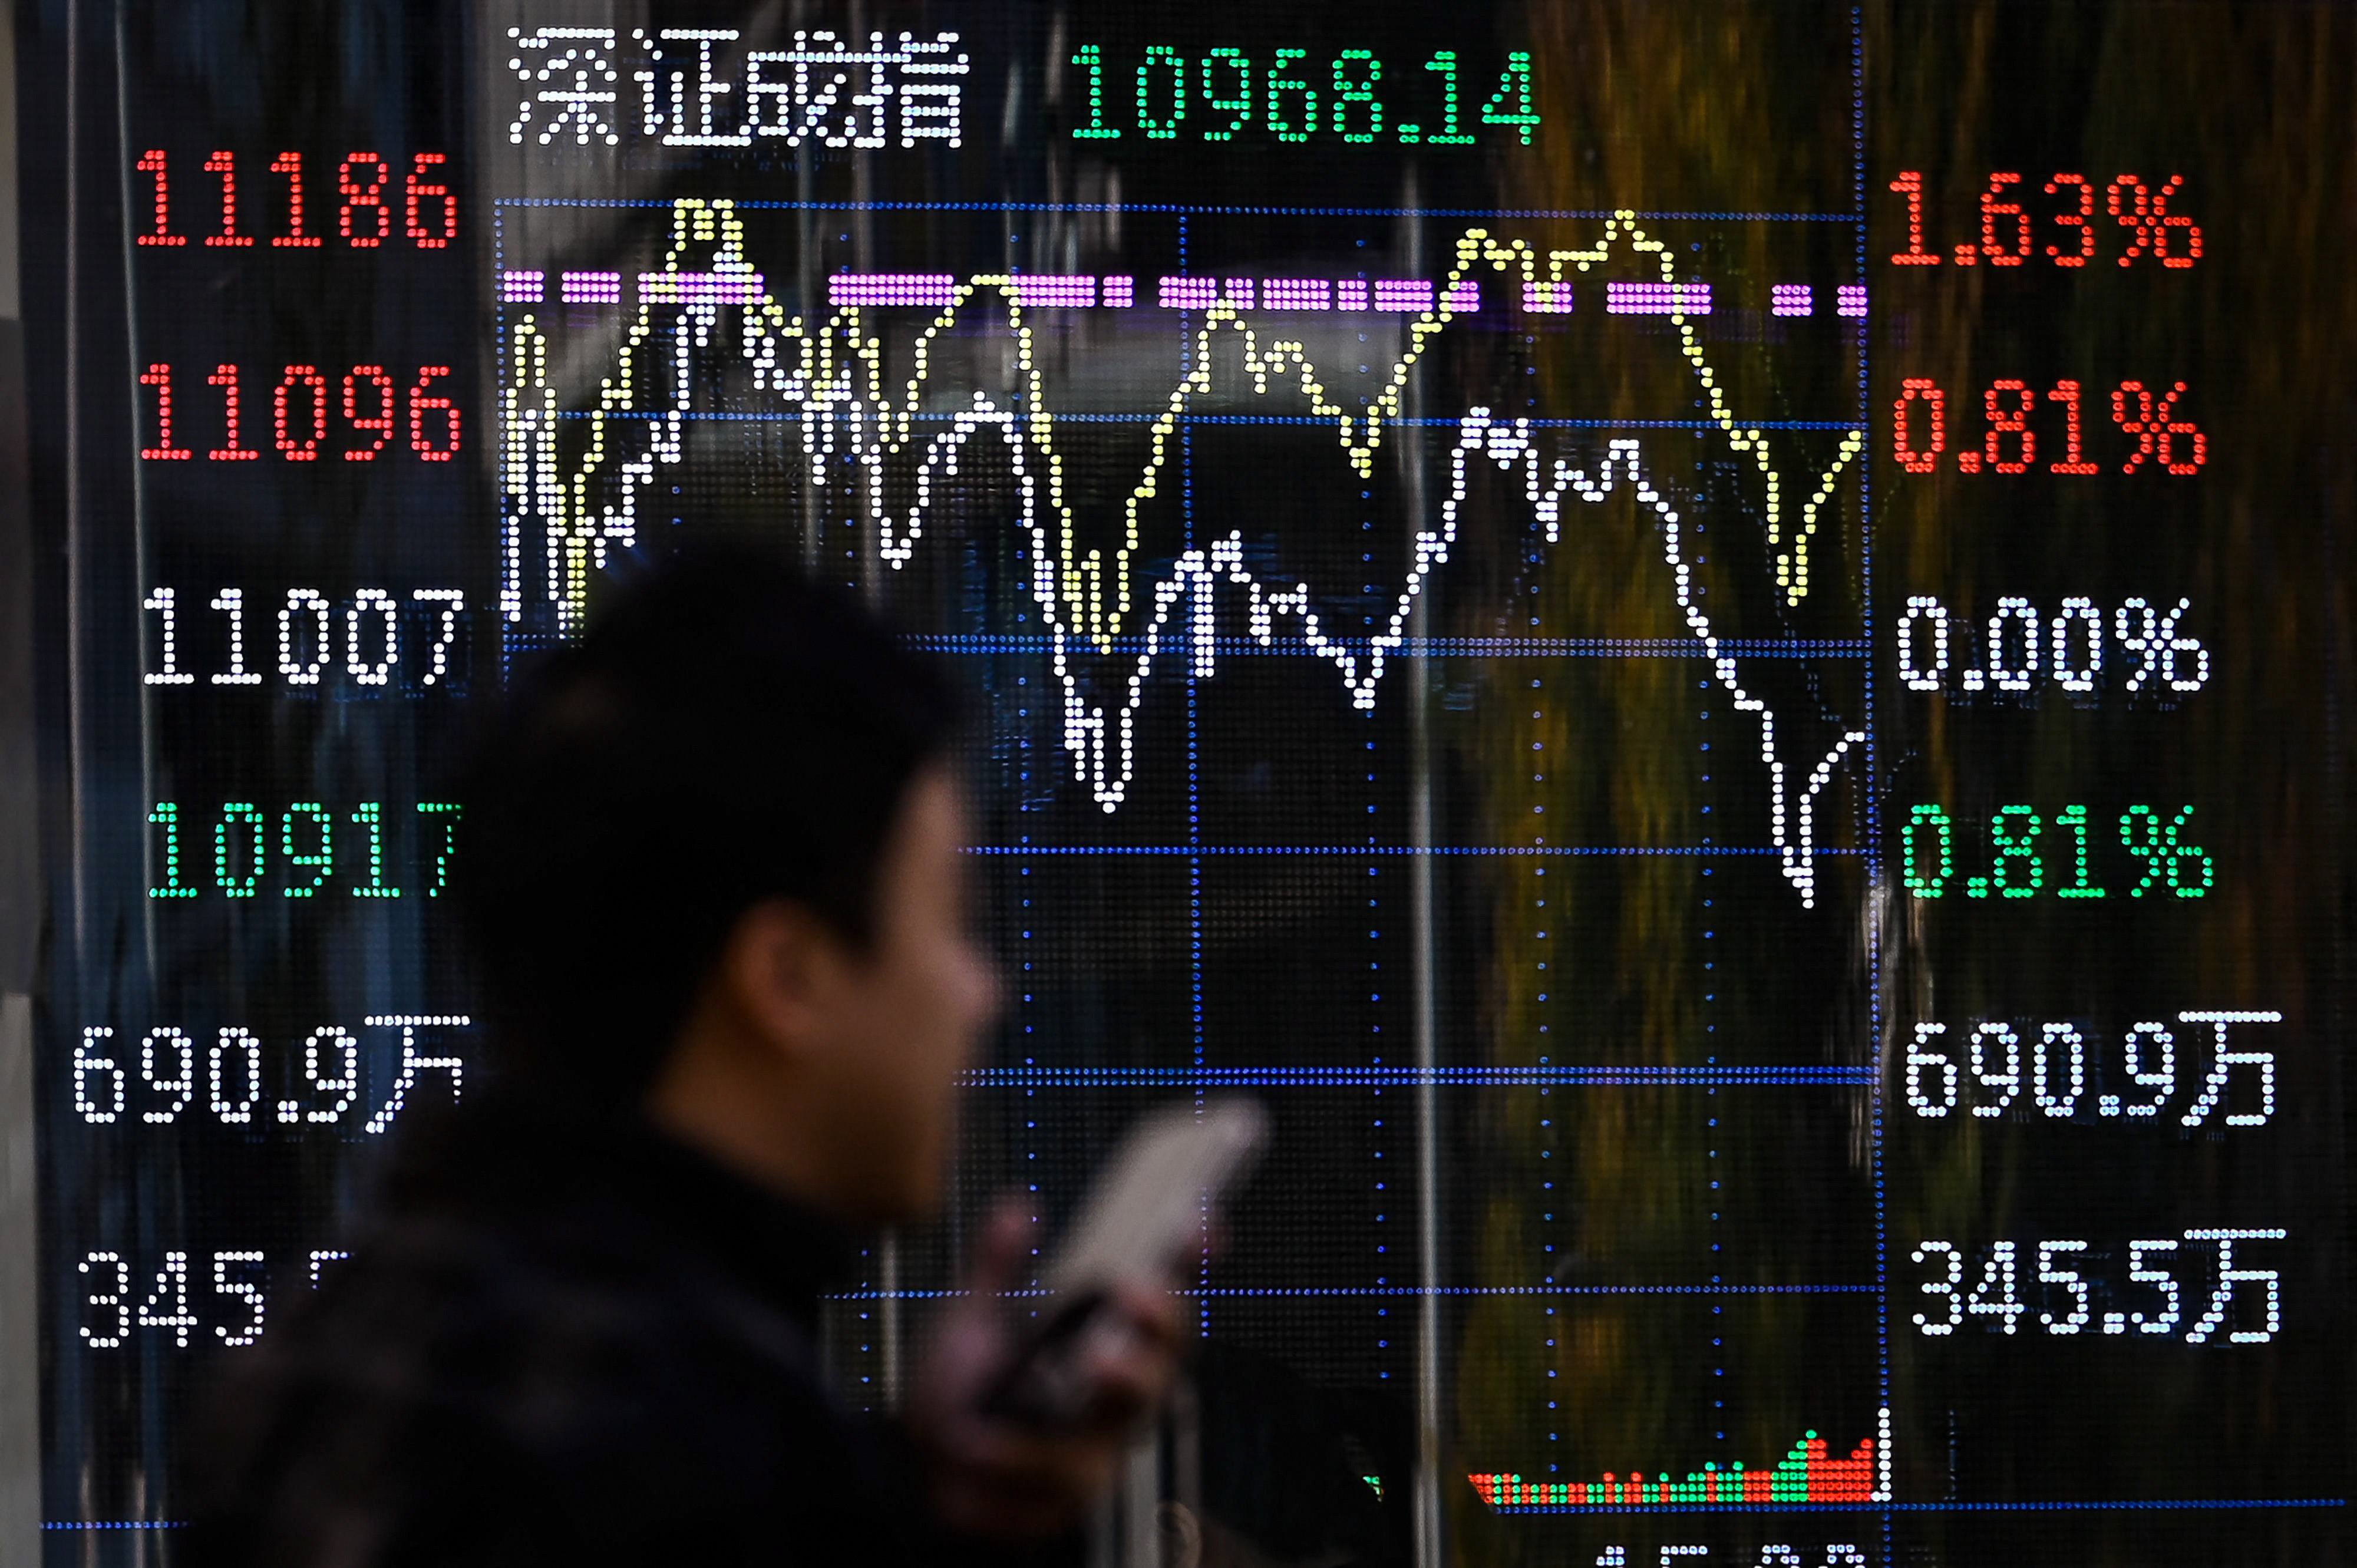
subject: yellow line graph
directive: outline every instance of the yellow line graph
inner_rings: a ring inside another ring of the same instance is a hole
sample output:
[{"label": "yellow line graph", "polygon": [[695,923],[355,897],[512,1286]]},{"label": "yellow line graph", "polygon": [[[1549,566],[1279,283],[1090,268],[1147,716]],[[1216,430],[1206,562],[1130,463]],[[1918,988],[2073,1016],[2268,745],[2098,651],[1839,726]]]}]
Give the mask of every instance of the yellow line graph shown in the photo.
[{"label": "yellow line graph", "polygon": [[[920,401],[931,376],[932,344],[978,296],[1003,306],[1027,399],[1017,422],[1040,460],[1058,526],[1051,592],[1066,625],[1102,652],[1129,627],[1137,603],[1133,568],[1142,551],[1142,510],[1156,498],[1173,437],[1191,402],[1214,392],[1213,344],[1223,330],[1241,338],[1240,367],[1257,394],[1289,378],[1316,415],[1332,420],[1344,457],[1361,477],[1370,476],[1389,424],[1399,422],[1409,374],[1431,340],[1453,324],[1452,287],[1485,268],[1530,283],[1561,284],[1625,252],[1651,261],[1664,285],[1677,281],[1672,250],[1637,227],[1633,211],[1616,212],[1592,249],[1545,251],[1475,227],[1460,235],[1436,306],[1409,321],[1407,343],[1366,412],[1356,414],[1330,397],[1302,341],[1264,336],[1236,306],[1223,301],[1204,311],[1189,369],[1152,420],[1143,470],[1125,499],[1121,541],[1111,552],[1085,542],[1070,502],[1036,344],[1009,274],[978,274],[965,281],[915,339],[913,371],[898,398],[887,392],[884,339],[869,334],[862,307],[838,307],[821,323],[788,313],[757,281],[734,202],[685,198],[674,203],[663,273],[740,281],[734,301],[680,290],[669,399],[658,412],[634,407],[640,358],[658,328],[657,303],[643,297],[588,416],[588,446],[569,475],[558,467],[556,393],[549,382],[546,338],[529,313],[511,329],[510,381],[504,394],[506,489],[516,522],[538,516],[550,539],[549,579],[562,626],[575,627],[586,607],[589,575],[608,544],[636,538],[636,496],[659,464],[680,461],[683,415],[692,410],[691,349],[709,349],[723,308],[740,310],[739,349],[752,366],[755,386],[803,411],[805,451],[819,479],[840,438],[867,469],[879,523],[881,464],[914,441]],[[1806,487],[1797,525],[1787,528],[1786,485],[1766,433],[1739,420],[1728,404],[1691,322],[1681,312],[1671,317],[1715,427],[1733,453],[1749,457],[1764,488],[1765,534],[1781,594],[1795,606],[1809,593],[1811,546],[1842,472],[1865,446],[1862,430],[1846,431],[1832,461]],[[612,473],[614,499],[600,501],[593,492],[616,456],[615,421],[652,413],[648,446]],[[521,614],[520,564],[512,529],[504,609],[511,620]],[[877,544],[899,565],[921,521],[912,513],[909,535],[896,550],[887,529]]]}]

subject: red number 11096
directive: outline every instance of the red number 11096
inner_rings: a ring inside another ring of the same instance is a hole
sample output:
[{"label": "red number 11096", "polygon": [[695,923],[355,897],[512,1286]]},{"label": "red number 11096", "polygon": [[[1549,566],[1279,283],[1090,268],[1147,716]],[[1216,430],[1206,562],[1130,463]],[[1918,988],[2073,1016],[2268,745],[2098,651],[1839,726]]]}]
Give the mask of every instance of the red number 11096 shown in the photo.
[{"label": "red number 11096", "polygon": [[[398,408],[405,401],[407,446],[420,460],[449,462],[461,446],[461,415],[454,399],[436,391],[433,383],[453,373],[448,365],[422,365],[404,394],[383,365],[355,365],[341,375],[339,388],[314,364],[286,365],[269,398],[274,446],[282,459],[307,463],[332,454],[348,462],[371,462],[401,435]],[[226,363],[215,366],[205,381],[221,398],[223,441],[204,454],[211,461],[256,461],[262,451],[244,443],[246,417],[240,369]],[[155,391],[156,442],[139,452],[145,460],[192,460],[194,449],[176,445],[173,366],[160,362],[148,365],[138,381]],[[339,408],[354,441],[329,452],[328,440],[333,411]]]}]

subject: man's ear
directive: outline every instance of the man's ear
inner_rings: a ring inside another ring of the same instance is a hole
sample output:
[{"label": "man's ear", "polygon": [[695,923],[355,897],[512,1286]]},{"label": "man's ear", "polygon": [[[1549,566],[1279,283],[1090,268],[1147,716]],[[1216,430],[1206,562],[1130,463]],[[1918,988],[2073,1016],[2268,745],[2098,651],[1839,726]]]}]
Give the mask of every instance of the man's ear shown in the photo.
[{"label": "man's ear", "polygon": [[721,950],[716,974],[726,1007],[750,1033],[773,1048],[791,1051],[823,1033],[843,985],[848,955],[840,936],[802,904],[786,899],[770,899],[748,908],[738,918]]},{"label": "man's ear", "polygon": [[1199,1568],[1202,1559],[1202,1523],[1192,1509],[1183,1503],[1167,1500],[1158,1507],[1156,1517],[1161,1539],[1161,1558],[1168,1568]]}]

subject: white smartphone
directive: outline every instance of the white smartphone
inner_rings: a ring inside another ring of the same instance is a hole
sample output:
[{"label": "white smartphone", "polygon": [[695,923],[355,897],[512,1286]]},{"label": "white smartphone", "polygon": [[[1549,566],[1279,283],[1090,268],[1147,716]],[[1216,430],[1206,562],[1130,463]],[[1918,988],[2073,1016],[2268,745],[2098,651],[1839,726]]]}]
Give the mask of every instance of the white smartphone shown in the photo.
[{"label": "white smartphone", "polygon": [[1174,1103],[1146,1114],[1131,1127],[1092,1187],[1040,1277],[1057,1297],[1029,1342],[985,1402],[989,1412],[1044,1426],[1068,1423],[1082,1414],[1090,1393],[1084,1368],[1105,1337],[1128,1332],[1105,1308],[1112,1292],[1129,1283],[1158,1283],[1175,1273],[1201,1241],[1205,1218],[1246,1175],[1267,1140],[1267,1114],[1255,1099],[1223,1095],[1201,1103]]}]

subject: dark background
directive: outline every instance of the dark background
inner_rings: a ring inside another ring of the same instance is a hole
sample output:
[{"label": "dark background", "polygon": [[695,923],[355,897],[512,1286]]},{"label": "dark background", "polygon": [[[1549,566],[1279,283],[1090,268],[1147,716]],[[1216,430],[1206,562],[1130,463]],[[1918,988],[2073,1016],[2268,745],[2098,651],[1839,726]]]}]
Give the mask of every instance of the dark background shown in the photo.
[{"label": "dark background", "polygon": [[[1805,910],[1770,854],[1757,720],[1734,709],[1679,619],[1659,538],[1625,488],[1545,542],[1517,484],[1478,461],[1449,558],[1366,714],[1280,617],[1275,648],[1217,607],[1220,658],[1189,671],[1184,605],[1165,628],[1136,719],[1135,778],[1108,814],[1072,774],[1017,495],[996,436],[978,438],[904,568],[879,560],[843,480],[810,483],[798,429],[754,386],[725,311],[681,457],[640,495],[637,556],[721,533],[770,542],[871,593],[958,664],[990,719],[969,757],[984,913],[1016,1004],[974,1077],[954,1202],[940,1225],[899,1239],[830,1315],[830,1351],[878,1403],[965,1223],[1011,1184],[1038,1192],[1043,1223],[1075,1200],[1097,1157],[1135,1110],[1176,1093],[1251,1085],[1279,1137],[1198,1284],[1208,1335],[1366,1399],[1369,1426],[1412,1449],[1421,1303],[1437,1331],[1437,1482],[1450,1552],[1471,1563],[1590,1562],[1606,1546],[1857,1543],[1876,1562],[2332,1562],[2344,1552],[2347,1248],[2341,1069],[2352,38],[2329,6],[913,7],[892,22],[963,33],[963,148],[698,152],[630,138],[613,153],[511,146],[510,26],[863,27],[848,11],[671,5],[19,8],[44,844],[50,894],[38,1018],[48,1519],[59,1524],[176,1520],[175,1433],[222,1312],[216,1250],[267,1253],[274,1310],[304,1287],[305,1253],[327,1249],[382,1141],[266,1117],[300,1082],[301,1041],[366,1015],[468,1012],[462,956],[430,881],[439,786],[469,698],[560,632],[541,544],[501,482],[501,403],[520,312],[494,288],[498,269],[535,266],[560,407],[593,404],[632,307],[560,306],[557,273],[659,266],[673,199],[726,197],[790,316],[837,270],[1440,277],[1469,228],[1567,249],[1623,209],[1715,290],[1701,348],[1730,403],[1770,427],[1788,526],[1846,429],[1865,429],[1813,543],[1811,591],[1776,591],[1751,461],[1709,427],[1670,322],[1606,317],[1605,279],[1656,276],[1624,251],[1577,279],[1570,317],[1530,317],[1486,267],[1482,306],[1426,349],[1369,472],[1356,474],[1287,371],[1259,392],[1225,328],[1142,512],[1136,581],[1234,532],[1273,589],[1306,584],[1324,626],[1362,639],[1388,620],[1417,528],[1437,526],[1457,419],[1484,405],[1592,473],[1614,438],[1681,511],[1684,549],[1797,785],[1846,728],[1868,730],[1821,800],[1816,897]],[[2128,1024],[2201,1008],[2276,1008],[2277,1112],[2266,1127],[2187,1133],[2175,1113],[2209,1061],[2206,1040],[2178,1026],[2171,1115],[1921,1119],[1899,1071],[1916,1021],[2075,1021],[2102,1075]],[[1928,594],[1974,627],[2015,596],[2193,602],[2185,626],[2210,649],[2203,691],[1908,693],[1893,628],[1908,596]],[[1426,57],[1461,59],[1458,149],[1136,134],[1132,75],[1147,45],[1382,58],[1388,121],[1431,116]],[[2034,1245],[2282,1225],[2283,1332],[2271,1345],[2044,1334]],[[1149,414],[1192,366],[1202,322],[1173,312],[1028,312],[1082,547],[1119,542]],[[1643,1517],[1492,1515],[1460,1478],[1772,1466],[1805,1429],[1842,1453],[1896,1421],[1896,1509]],[[267,445],[279,367],[453,366],[466,446],[439,463],[280,462]],[[269,676],[275,605],[457,587],[468,606],[456,680],[371,689]],[[1962,267],[1991,170],[2096,182],[2101,251],[2078,271]],[[338,243],[334,167],[351,150],[447,153],[461,233],[447,250]],[[339,868],[328,893],[231,901],[212,890],[213,826],[228,800],[334,812]],[[242,1025],[263,1037],[264,1112],[139,1121],[139,1037]],[[2103,902],[1969,900],[1997,806],[2085,804]],[[268,236],[280,210],[267,160],[303,149],[314,251],[131,246],[149,203],[140,151],[171,157],[175,229],[209,232],[215,148],[239,156],[241,218]],[[2060,424],[2042,409],[2039,469],[1963,474],[1994,379],[2083,381],[2093,477],[2052,476]],[[2026,1319],[1924,1338],[1911,1249],[2020,1243]],[[87,1346],[85,1253],[120,1251],[144,1295],[167,1250],[186,1251],[199,1329]],[[2129,899],[2114,826],[2129,804],[2194,808],[2218,884],[2203,900]],[[2108,392],[2180,381],[2211,446],[2190,478],[2119,471]],[[210,367],[242,367],[248,464],[143,463],[139,368],[174,365],[181,445],[218,440]],[[936,345],[927,413],[974,391],[1028,411],[1001,306],[978,299]],[[2115,262],[2124,234],[2099,209],[2105,181],[2182,174],[2199,264]],[[1403,346],[1400,319],[1267,317],[1262,343],[1296,337],[1355,410]],[[1916,804],[1955,818],[1960,884],[1918,900],[1900,884],[1897,830]],[[1892,461],[1890,413],[1907,377],[1945,389],[1950,454],[1932,476]],[[73,1052],[88,1025],[132,1068],[129,1115],[108,1126],[77,1110]],[[1509,48],[1531,55],[1540,120],[1527,147],[1478,113]],[[169,1559],[170,1530],[57,1531],[55,1561]],[[251,688],[220,688],[213,591],[244,588]],[[361,801],[380,801],[396,900],[352,899]],[[1144,643],[1135,611],[1114,651],[1071,658],[1091,703],[1116,704]],[[1117,141],[1086,141],[1071,59],[1098,42]],[[153,587],[178,589],[180,663],[197,685],[155,688]],[[182,901],[146,897],[158,841],[145,822],[181,803]],[[1902,168],[1921,171],[1933,268],[1900,268]],[[869,312],[899,397],[923,316]],[[383,1102],[393,1036],[364,1034],[363,1099]],[[1771,285],[1806,282],[1808,319],[1772,317]],[[1862,331],[1830,314],[1836,284],[1864,282]],[[496,613],[511,533],[524,614]],[[887,494],[913,502],[914,449],[887,464]],[[1427,1278],[1416,1243],[1427,1200],[1438,1239]],[[567,422],[562,461],[577,466],[586,420]]]}]

